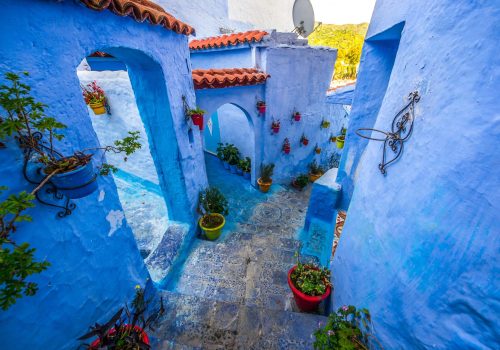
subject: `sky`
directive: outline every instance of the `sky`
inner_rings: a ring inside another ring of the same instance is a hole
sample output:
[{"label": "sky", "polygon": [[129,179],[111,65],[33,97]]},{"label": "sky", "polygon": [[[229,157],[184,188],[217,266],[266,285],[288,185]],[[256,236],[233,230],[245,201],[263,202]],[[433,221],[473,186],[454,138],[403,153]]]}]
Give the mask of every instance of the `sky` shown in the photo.
[{"label": "sky", "polygon": [[376,0],[311,0],[314,9],[316,22],[322,22],[326,24],[344,24],[369,22],[371,17]]}]

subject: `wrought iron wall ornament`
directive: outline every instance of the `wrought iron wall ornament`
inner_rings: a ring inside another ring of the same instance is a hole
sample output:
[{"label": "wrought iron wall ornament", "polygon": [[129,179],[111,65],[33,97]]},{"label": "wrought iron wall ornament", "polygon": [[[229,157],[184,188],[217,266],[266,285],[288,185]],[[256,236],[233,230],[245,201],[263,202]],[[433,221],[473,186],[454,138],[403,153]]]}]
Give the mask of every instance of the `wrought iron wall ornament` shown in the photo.
[{"label": "wrought iron wall ornament", "polygon": [[[404,142],[408,140],[412,133],[414,120],[414,111],[415,103],[419,103],[420,97],[418,91],[414,91],[408,95],[409,102],[397,113],[392,122],[391,131],[382,131],[377,129],[365,128],[360,128],[356,130],[356,134],[361,137],[369,140],[380,141],[384,142],[382,160],[379,164],[379,169],[383,175],[385,175],[387,167],[399,159],[403,152],[404,146]],[[386,137],[380,138],[368,136],[362,134],[363,131],[375,132],[383,135]],[[387,146],[394,154],[393,158],[387,156]],[[387,161],[387,157],[392,159]]]}]

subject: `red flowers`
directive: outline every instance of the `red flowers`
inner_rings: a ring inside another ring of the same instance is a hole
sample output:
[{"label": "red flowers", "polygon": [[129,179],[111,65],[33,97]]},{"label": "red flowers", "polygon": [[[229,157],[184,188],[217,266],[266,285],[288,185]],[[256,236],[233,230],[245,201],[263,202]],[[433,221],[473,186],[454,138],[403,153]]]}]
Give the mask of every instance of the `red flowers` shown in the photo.
[{"label": "red flowers", "polygon": [[83,90],[83,96],[86,104],[90,104],[101,103],[105,100],[105,94],[102,88],[101,88],[97,85],[96,81],[93,81],[85,86],[81,86]]}]

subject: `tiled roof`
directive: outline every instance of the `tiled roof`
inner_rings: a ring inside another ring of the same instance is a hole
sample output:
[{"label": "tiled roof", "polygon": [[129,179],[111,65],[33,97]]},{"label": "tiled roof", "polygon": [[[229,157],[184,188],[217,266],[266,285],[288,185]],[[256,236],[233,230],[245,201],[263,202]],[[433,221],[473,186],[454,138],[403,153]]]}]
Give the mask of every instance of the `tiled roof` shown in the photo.
[{"label": "tiled roof", "polygon": [[189,48],[192,50],[198,50],[210,48],[219,48],[223,46],[238,45],[244,43],[260,42],[268,33],[264,31],[254,30],[256,31],[249,31],[245,32],[206,38],[204,39],[194,40],[189,43]]},{"label": "tiled roof", "polygon": [[195,89],[220,88],[263,84],[270,75],[269,75],[254,68],[234,68],[230,69],[199,69],[193,70],[193,80]]},{"label": "tiled roof", "polygon": [[180,21],[168,13],[160,6],[148,0],[79,0],[89,8],[94,10],[101,11],[107,9],[120,16],[131,16],[138,22],[143,22],[147,20],[150,23],[154,25],[159,25],[180,34],[190,35],[195,33],[194,28]]}]

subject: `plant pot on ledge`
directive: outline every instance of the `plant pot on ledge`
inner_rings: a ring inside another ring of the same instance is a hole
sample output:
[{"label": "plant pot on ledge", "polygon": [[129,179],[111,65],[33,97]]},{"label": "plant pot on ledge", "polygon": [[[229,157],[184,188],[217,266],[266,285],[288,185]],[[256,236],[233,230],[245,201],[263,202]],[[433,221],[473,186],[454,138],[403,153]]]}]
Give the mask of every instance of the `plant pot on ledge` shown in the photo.
[{"label": "plant pot on ledge", "polygon": [[[320,303],[324,300],[330,295],[331,291],[330,285],[326,286],[326,290],[323,294],[314,296],[308,295],[304,293],[295,286],[293,280],[293,275],[299,265],[296,265],[290,269],[288,273],[288,284],[291,289],[294,296],[295,301],[299,309],[304,312],[312,312],[317,310]],[[309,269],[313,270],[320,271],[320,269],[314,266],[302,265],[305,269]]]},{"label": "plant pot on ledge", "polygon": [[[148,336],[146,332],[140,327],[136,325],[133,329],[133,333],[139,334],[140,341],[144,344],[146,345],[150,345],[150,341]],[[99,338],[98,338],[91,343],[89,349],[93,350],[97,350],[101,349],[100,347],[101,343],[101,339]],[[116,332],[116,328],[111,328],[108,333],[108,336],[112,337]],[[125,324],[127,325],[122,326],[128,331],[132,328],[132,325]]]},{"label": "plant pot on ledge", "polygon": [[257,181],[259,188],[262,192],[266,193],[268,192],[270,187],[272,184],[272,180],[271,178],[269,182],[264,182],[261,177]]},{"label": "plant pot on ledge", "polygon": [[223,228],[225,224],[225,219],[223,215],[216,213],[208,214],[200,218],[199,223],[200,228],[203,230],[205,235],[207,239],[212,241],[218,239],[221,234]]}]

